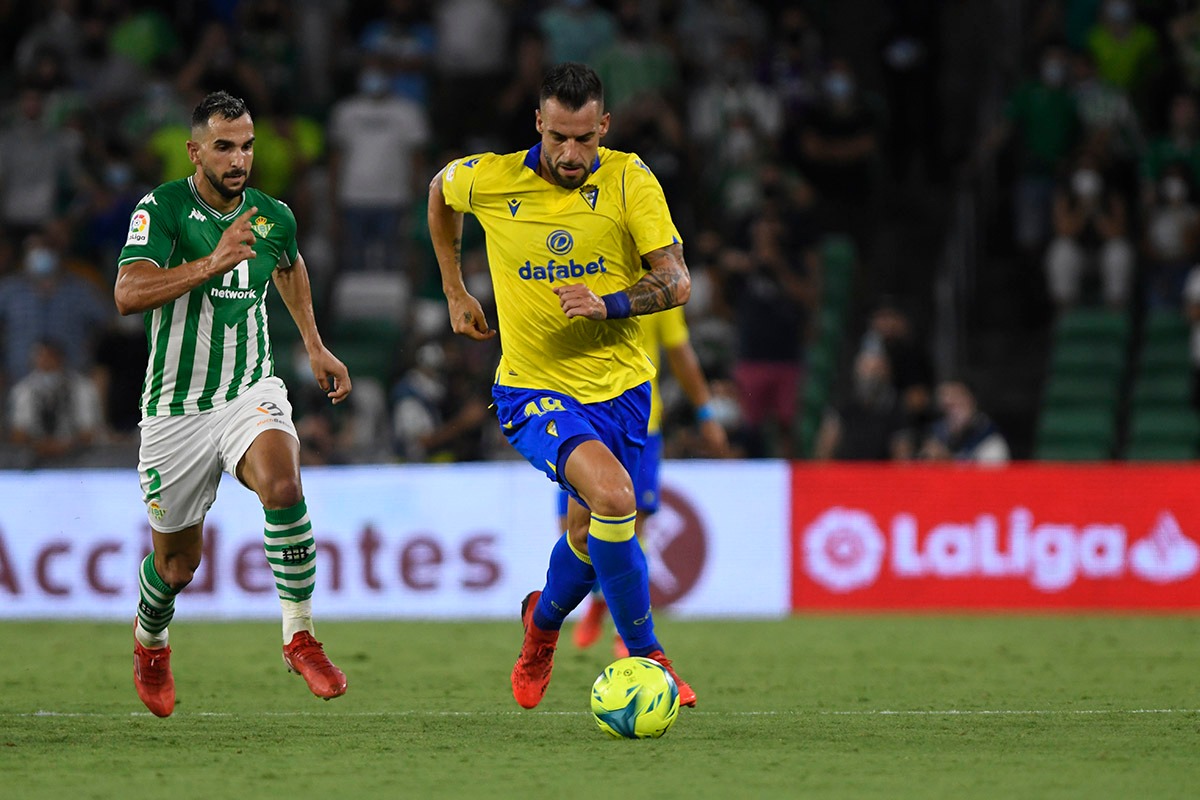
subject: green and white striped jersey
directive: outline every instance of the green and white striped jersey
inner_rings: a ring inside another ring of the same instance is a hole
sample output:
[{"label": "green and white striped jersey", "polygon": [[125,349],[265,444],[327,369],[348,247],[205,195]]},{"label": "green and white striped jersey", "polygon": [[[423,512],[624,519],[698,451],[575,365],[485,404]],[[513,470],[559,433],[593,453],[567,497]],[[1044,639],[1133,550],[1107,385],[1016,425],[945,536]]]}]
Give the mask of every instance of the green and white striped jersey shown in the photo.
[{"label": "green and white striped jersey", "polygon": [[194,414],[209,411],[232,400],[256,382],[274,374],[265,299],[274,268],[293,264],[298,256],[295,218],[288,206],[256,189],[247,188],[237,209],[222,214],[203,201],[190,177],[161,185],[141,199],[133,212],[126,243],[120,254],[119,264],[145,259],[166,270],[211,254],[224,231],[248,206],[259,209],[251,221],[257,241],[253,247],[257,255],[173,301],[145,313],[145,328],[150,350],[140,407],[143,417]]}]

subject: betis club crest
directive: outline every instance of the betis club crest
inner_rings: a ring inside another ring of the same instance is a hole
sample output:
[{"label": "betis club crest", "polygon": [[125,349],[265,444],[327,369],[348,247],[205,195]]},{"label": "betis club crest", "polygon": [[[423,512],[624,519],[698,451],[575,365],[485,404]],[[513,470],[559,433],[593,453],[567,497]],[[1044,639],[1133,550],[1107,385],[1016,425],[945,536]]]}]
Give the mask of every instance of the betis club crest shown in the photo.
[{"label": "betis club crest", "polygon": [[251,226],[256,235],[261,238],[266,238],[270,231],[274,227],[274,223],[269,222],[266,217],[260,215],[254,219]]}]

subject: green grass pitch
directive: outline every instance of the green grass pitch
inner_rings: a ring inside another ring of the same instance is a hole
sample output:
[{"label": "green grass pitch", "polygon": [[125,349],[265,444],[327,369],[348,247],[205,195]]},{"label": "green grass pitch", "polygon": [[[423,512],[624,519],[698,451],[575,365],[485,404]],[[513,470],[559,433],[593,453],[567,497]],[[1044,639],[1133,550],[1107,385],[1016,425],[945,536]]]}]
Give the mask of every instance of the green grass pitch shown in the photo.
[{"label": "green grass pitch", "polygon": [[281,664],[277,625],[189,622],[182,614],[171,630],[178,702],[174,716],[162,721],[144,712],[131,684],[131,634],[126,624],[19,622],[0,625],[0,798],[390,798],[804,798],[1192,798],[1200,789],[1200,618],[1176,616],[801,616],[781,621],[743,623],[660,620],[660,635],[700,701],[660,740],[616,741],[600,733],[587,710],[589,686],[612,655],[606,646],[581,653],[564,637],[550,690],[539,709],[522,712],[511,698],[507,678],[521,638],[519,623],[323,622],[317,633],[349,678],[349,694],[328,704],[315,698]]}]

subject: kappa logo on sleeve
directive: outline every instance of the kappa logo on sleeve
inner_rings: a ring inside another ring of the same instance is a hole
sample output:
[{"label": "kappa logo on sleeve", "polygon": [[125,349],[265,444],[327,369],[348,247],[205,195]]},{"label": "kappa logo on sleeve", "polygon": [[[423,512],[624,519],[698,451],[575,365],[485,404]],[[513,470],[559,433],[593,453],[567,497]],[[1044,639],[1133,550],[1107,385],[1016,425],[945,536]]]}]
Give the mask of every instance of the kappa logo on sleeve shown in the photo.
[{"label": "kappa logo on sleeve", "polygon": [[148,211],[144,209],[139,209],[132,216],[127,237],[126,245],[147,245],[150,222],[150,215]]}]

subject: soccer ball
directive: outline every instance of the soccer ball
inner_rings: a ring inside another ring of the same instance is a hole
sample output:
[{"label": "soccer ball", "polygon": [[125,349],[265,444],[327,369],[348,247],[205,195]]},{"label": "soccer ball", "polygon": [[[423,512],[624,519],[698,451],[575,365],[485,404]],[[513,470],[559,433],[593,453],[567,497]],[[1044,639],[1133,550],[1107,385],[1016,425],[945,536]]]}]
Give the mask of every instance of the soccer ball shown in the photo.
[{"label": "soccer ball", "polygon": [[670,728],[677,718],[680,706],[678,689],[671,675],[656,661],[642,657],[627,657],[616,661],[609,665],[594,682],[591,694],[591,709],[599,728],[613,737],[635,739],[660,737]]}]

